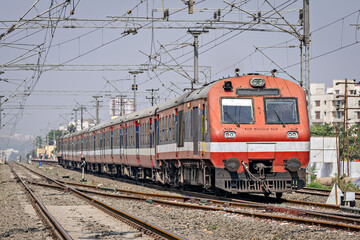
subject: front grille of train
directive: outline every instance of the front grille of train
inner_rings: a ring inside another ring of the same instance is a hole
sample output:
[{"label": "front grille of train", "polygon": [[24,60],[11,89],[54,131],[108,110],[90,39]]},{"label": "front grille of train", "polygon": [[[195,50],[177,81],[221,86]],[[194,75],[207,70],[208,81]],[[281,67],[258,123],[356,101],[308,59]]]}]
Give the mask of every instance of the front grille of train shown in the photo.
[{"label": "front grille of train", "polygon": [[[258,192],[263,191],[262,187],[260,182],[256,181],[248,180],[225,180],[225,189],[234,190],[236,190],[240,192]],[[266,180],[265,182],[271,191],[279,191],[292,190],[296,190],[297,188],[297,181],[287,180]]]}]

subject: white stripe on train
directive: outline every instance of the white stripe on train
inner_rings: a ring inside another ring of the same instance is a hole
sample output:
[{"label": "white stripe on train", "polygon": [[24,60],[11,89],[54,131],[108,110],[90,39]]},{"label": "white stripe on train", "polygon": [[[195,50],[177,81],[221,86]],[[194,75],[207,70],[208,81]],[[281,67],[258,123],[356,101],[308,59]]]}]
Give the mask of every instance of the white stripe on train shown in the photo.
[{"label": "white stripe on train", "polygon": [[[249,152],[310,152],[310,142],[306,141],[300,142],[290,141],[288,142],[268,142],[264,143],[258,142],[217,142],[205,143],[205,152],[219,153],[234,152],[232,153]],[[157,153],[169,153],[177,151],[177,152],[192,151],[194,150],[193,142],[185,142],[183,147],[177,147],[177,143],[161,145],[157,146]],[[139,148],[121,149],[113,149],[113,154],[116,155],[122,154],[129,155],[151,155],[155,154],[155,148]],[[96,150],[94,155],[110,155],[112,150],[108,149],[106,150]],[[70,155],[78,156],[82,153],[80,152],[63,151],[63,154]],[[83,155],[88,156],[93,156],[95,151],[83,151]],[[202,142],[199,142],[198,148],[200,153],[202,150]]]}]

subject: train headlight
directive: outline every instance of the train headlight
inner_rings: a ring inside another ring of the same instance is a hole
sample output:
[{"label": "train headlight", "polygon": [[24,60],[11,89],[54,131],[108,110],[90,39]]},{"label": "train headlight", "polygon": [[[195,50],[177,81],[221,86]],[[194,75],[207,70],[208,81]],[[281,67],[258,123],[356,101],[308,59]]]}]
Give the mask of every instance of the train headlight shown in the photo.
[{"label": "train headlight", "polygon": [[287,138],[298,138],[298,132],[294,131],[291,131],[287,132]]},{"label": "train headlight", "polygon": [[232,131],[228,131],[224,132],[224,137],[227,138],[235,138],[236,137],[236,133]]},{"label": "train headlight", "polygon": [[252,78],[251,80],[250,78],[250,83],[251,87],[256,88],[261,88],[265,86],[265,80],[262,78]]}]

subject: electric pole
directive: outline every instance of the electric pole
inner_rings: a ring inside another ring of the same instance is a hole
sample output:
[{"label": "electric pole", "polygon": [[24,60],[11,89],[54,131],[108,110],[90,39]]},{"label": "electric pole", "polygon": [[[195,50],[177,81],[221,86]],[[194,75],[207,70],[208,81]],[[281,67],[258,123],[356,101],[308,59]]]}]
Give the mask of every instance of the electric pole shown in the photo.
[{"label": "electric pole", "polygon": [[[348,114],[348,110],[356,110],[360,109],[360,108],[349,108],[348,105],[349,100],[348,99],[349,97],[353,97],[358,98],[358,96],[353,96],[348,94],[348,85],[351,84],[360,84],[354,81],[355,82],[348,82],[347,78],[346,77],[344,82],[337,82],[336,85],[343,84],[345,84],[344,91],[344,96],[341,96],[341,97],[344,97],[344,108],[340,108],[340,106],[339,105],[336,109],[337,111],[341,109],[345,110],[344,111],[343,132],[343,166],[343,175],[344,173],[345,161],[347,161],[347,175],[349,178],[350,174],[350,161],[349,140],[349,124],[348,120],[349,120]],[[339,98],[340,96],[341,95],[337,95],[336,98]]]},{"label": "electric pole", "polygon": [[134,92],[134,111],[136,111],[136,93],[138,86],[137,88],[136,79],[136,75],[144,72],[142,71],[137,70],[135,71],[129,71],[130,74],[133,74],[134,78],[134,84],[132,85],[132,89]]},{"label": "electric pole", "polygon": [[5,96],[0,96],[0,131],[2,127],[2,104],[1,99]]},{"label": "electric pole", "polygon": [[93,96],[94,99],[95,97],[96,105],[96,124],[97,124],[101,123],[99,121],[99,102],[98,98],[103,97],[101,96]]},{"label": "electric pole", "polygon": [[73,111],[75,111],[75,131],[77,131],[77,127],[78,121],[77,116],[77,112],[79,109],[78,108],[74,108]]},{"label": "electric pole", "polygon": [[146,97],[146,99],[151,99],[151,106],[155,105],[154,104],[155,96],[155,91],[159,91],[159,88],[155,89],[151,88],[153,89],[146,89],[146,91],[151,91],[151,97]]},{"label": "electric pole", "polygon": [[86,107],[80,106],[79,111],[80,109],[81,119],[81,130],[83,130],[83,110],[87,108],[84,108]]},{"label": "electric pole", "polygon": [[120,116],[124,115],[125,111],[124,113],[124,108],[123,104],[124,106],[123,98],[128,96],[126,95],[117,95],[116,98],[120,98],[120,102],[119,106],[120,106],[119,112],[119,116]]},{"label": "electric pole", "polygon": [[194,39],[194,44],[193,42],[194,50],[194,78],[191,84],[191,90],[194,90],[194,84],[197,84],[198,82],[198,36],[202,34],[203,33],[207,33],[210,31],[204,30],[188,30],[187,32],[193,35]]}]

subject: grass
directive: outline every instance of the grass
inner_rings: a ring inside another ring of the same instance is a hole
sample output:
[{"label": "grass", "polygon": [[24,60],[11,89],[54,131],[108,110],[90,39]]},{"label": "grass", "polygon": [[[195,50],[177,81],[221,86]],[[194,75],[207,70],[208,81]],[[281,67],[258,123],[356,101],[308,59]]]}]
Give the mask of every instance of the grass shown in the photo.
[{"label": "grass", "polygon": [[360,188],[352,184],[350,180],[347,180],[344,176],[342,177],[336,177],[332,179],[333,185],[336,182],[341,190],[345,192],[360,192]]},{"label": "grass", "polygon": [[331,187],[321,184],[319,180],[313,180],[315,181],[311,181],[311,183],[306,185],[306,187],[312,188],[327,189],[327,190],[331,189]]},{"label": "grass", "polygon": [[216,230],[217,228],[218,227],[214,225],[210,225],[206,228],[209,230]]}]

